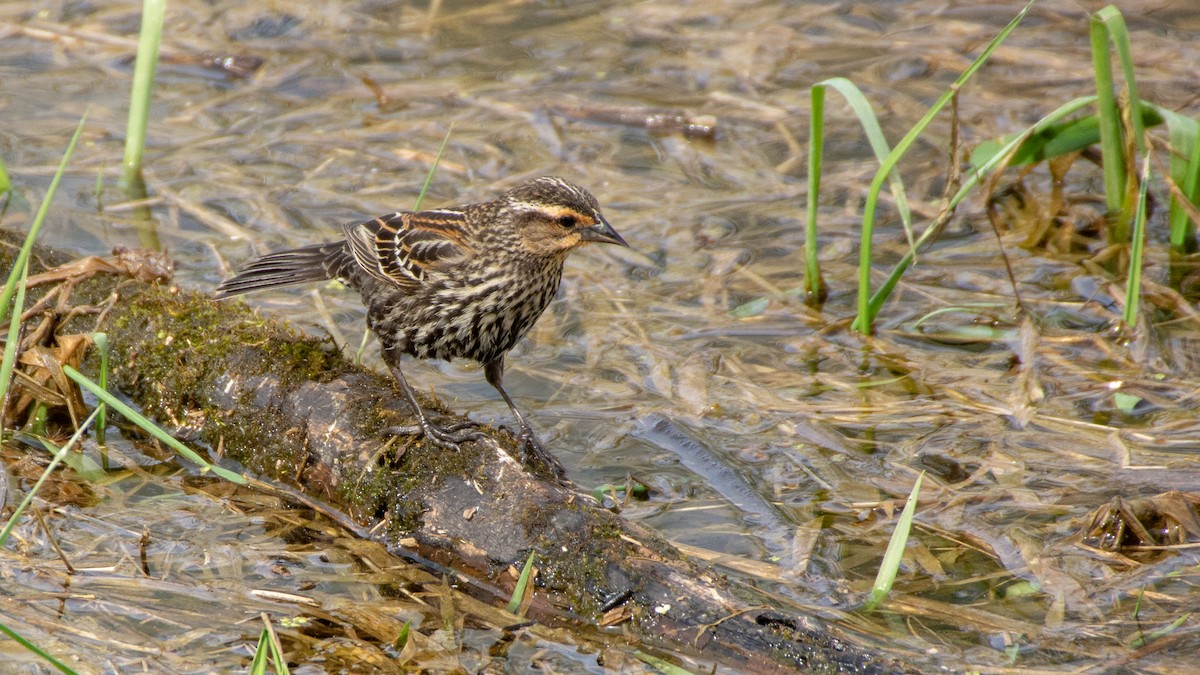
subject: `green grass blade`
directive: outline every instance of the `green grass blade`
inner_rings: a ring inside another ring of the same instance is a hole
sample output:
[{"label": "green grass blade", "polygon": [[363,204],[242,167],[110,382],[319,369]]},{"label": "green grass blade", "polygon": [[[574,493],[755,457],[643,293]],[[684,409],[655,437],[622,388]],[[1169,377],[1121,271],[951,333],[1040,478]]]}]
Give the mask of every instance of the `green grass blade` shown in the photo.
[{"label": "green grass blade", "polygon": [[253,659],[250,667],[248,671],[249,675],[266,675],[267,669],[268,654],[270,650],[270,637],[268,631],[264,628],[261,632],[256,647]]},{"label": "green grass blade", "polygon": [[[858,313],[851,327],[858,332],[866,334],[872,331],[876,312],[872,311],[869,276],[872,259],[872,241],[874,222],[879,194],[884,182],[916,140],[962,87],[982,66],[1005,39],[1020,24],[1036,0],[1030,0],[1023,8],[992,40],[951,86],[893,149],[876,173],[869,189],[864,209],[860,255],[860,282],[858,290]],[[911,250],[905,257],[912,256]]]},{"label": "green grass blade", "polygon": [[0,194],[10,191],[12,187],[11,179],[7,173],[2,157],[0,157]]},{"label": "green grass blade", "polygon": [[[109,347],[106,333],[98,332],[93,334],[92,339],[99,353],[100,361],[99,385],[103,390],[108,390]],[[105,445],[106,423],[107,418],[106,411],[106,405],[102,403],[98,408],[99,412],[96,423],[96,441],[98,445]]]},{"label": "green grass blade", "polygon": [[1129,267],[1126,288],[1126,301],[1123,319],[1128,326],[1137,326],[1140,292],[1140,281],[1142,274],[1145,240],[1145,228],[1147,213],[1147,194],[1150,177],[1150,157],[1148,153],[1143,159],[1138,200],[1135,208]]},{"label": "green grass blade", "polygon": [[1145,151],[1145,138],[1141,110],[1142,103],[1136,81],[1134,64],[1131,53],[1131,48],[1127,26],[1119,9],[1112,4],[1096,12],[1095,16],[1107,29],[1108,36],[1112,43],[1120,64],[1129,102],[1131,121],[1133,128],[1135,148],[1140,152]]},{"label": "green grass blade", "polygon": [[909,536],[921,485],[923,481],[924,473],[923,471],[916,480],[891,537],[874,584],[864,608],[868,610],[874,609],[889,593],[893,585]]},{"label": "green grass blade", "polygon": [[405,622],[397,636],[392,642],[392,646],[397,652],[402,651],[407,644],[411,633],[411,620]]},{"label": "green grass blade", "polygon": [[817,249],[817,211],[823,159],[824,121],[824,102],[826,87],[818,85],[810,89],[811,106],[808,163],[808,188],[806,208],[805,245],[805,261],[803,287],[807,303],[818,304],[824,294]]},{"label": "green grass blade", "polygon": [[130,105],[124,154],[122,187],[127,190],[136,183],[141,174],[149,112],[165,13],[166,0],[143,0],[141,28],[130,97]]},{"label": "green grass blade", "polygon": [[248,483],[248,479],[243,475],[213,464],[190,448],[183,444],[150,420],[137,412],[70,366],[64,364],[63,371],[73,380],[134,424],[166,445],[188,460],[200,466],[202,473],[210,472],[232,482],[244,485]]},{"label": "green grass blade", "polygon": [[1099,119],[1095,114],[1047,126],[1041,131],[1034,133],[1028,130],[996,140],[982,142],[971,152],[970,163],[976,167],[989,163],[993,158],[1004,155],[1007,148],[1011,148],[1014,138],[1022,141],[1007,162],[1007,166],[1017,166],[1041,163],[1049,159],[1078,151],[1096,144],[1100,141]]},{"label": "green grass blade", "polygon": [[[1046,116],[1024,132],[1014,137],[996,151],[986,155],[986,160],[967,174],[963,183],[958,192],[949,200],[949,207],[954,208],[969,194],[973,191],[984,178],[999,166],[1011,154],[1015,154],[1025,140],[1059,123],[1065,118],[1083,108],[1092,105],[1096,102],[1096,96],[1080,97],[1069,102]],[[870,317],[877,316],[882,307],[906,271],[914,263],[915,259],[910,250],[895,266],[885,281],[870,299],[869,304]],[[928,228],[916,241],[916,248],[921,248],[938,233]]]},{"label": "green grass blade", "polygon": [[1109,48],[1111,43],[1121,67],[1129,104],[1134,146],[1140,152],[1145,152],[1144,127],[1142,120],[1141,107],[1131,54],[1127,27],[1120,12],[1115,6],[1110,5],[1090,16],[1090,34],[1097,89],[1106,202],[1110,217],[1109,230],[1109,241],[1115,243],[1128,243],[1130,239],[1129,223],[1135,195],[1130,193],[1132,158],[1126,156],[1126,140],[1121,120],[1121,111],[1117,102]]},{"label": "green grass blade", "polygon": [[[1192,218],[1177,196],[1173,194],[1171,204],[1169,221],[1170,225],[1170,240],[1172,249],[1179,253],[1188,253],[1195,242],[1197,224]],[[1180,169],[1177,180],[1173,171],[1172,176],[1190,204],[1194,206],[1200,204],[1200,139],[1193,138],[1186,168]]]},{"label": "green grass blade", "polygon": [[970,171],[959,190],[951,199],[951,205],[956,206],[989,174],[1004,162],[1006,157],[1018,154],[1022,145],[1029,139],[1042,134],[1060,125],[1065,118],[1086,107],[1096,104],[1097,96],[1086,96],[1072,100],[1048,114],[1023,132],[1013,137],[983,162],[977,165]]},{"label": "green grass blade", "polygon": [[[1153,112],[1166,120],[1170,150],[1170,177],[1191,205],[1200,204],[1200,121],[1144,102],[1142,109]],[[1168,216],[1171,249],[1176,253],[1186,254],[1195,241],[1196,223],[1192,221],[1188,210],[1180,201],[1179,196],[1172,191]]]},{"label": "green grass blade", "polygon": [[15,366],[21,317],[24,307],[29,258],[34,244],[48,213],[49,208],[73,151],[82,133],[87,116],[85,112],[65,150],[24,242],[14,261],[5,285],[0,294],[0,320],[9,319],[3,356],[0,360],[0,400],[5,400]]},{"label": "green grass blade", "polygon": [[0,622],[0,632],[6,635],[31,652],[37,655],[62,673],[69,675],[76,675],[75,671],[40,648],[27,640],[4,624]]},{"label": "green grass blade", "polygon": [[[824,125],[824,100],[827,88],[832,88],[842,95],[858,119],[877,158],[882,165],[892,153],[874,112],[866,98],[855,84],[845,78],[837,77],[819,82],[811,88],[812,112],[810,120],[809,187],[806,214],[806,249],[805,290],[810,297],[818,299],[823,293],[817,259],[816,232],[816,211],[819,198],[819,188],[823,151]],[[911,214],[902,180],[897,172],[888,171],[887,179],[910,246],[910,251],[915,256]],[[862,279],[860,270],[860,288],[865,282],[869,287],[869,280]]]},{"label": "green grass blade", "polygon": [[436,171],[452,133],[454,126],[453,122],[451,122],[436,155],[433,163],[428,172],[424,183],[414,205],[414,211],[419,211]]},{"label": "green grass blade", "polygon": [[[0,294],[0,312],[7,311],[16,289],[16,281],[23,273],[22,271],[27,263],[33,246],[47,215],[50,204],[62,178],[68,162],[81,135],[88,115],[85,111],[61,159],[57,170],[53,177],[20,251],[15,259],[4,289]],[[7,317],[7,314],[0,314],[0,321]]]},{"label": "green grass blade", "polygon": [[1140,612],[1145,596],[1145,586],[1139,587],[1139,589],[1133,610],[1131,611],[1130,616],[1134,621],[1140,621]]},{"label": "green grass blade", "polygon": [[26,284],[28,260],[13,272],[20,272],[18,279],[9,285],[15,284],[17,288],[9,321],[2,359],[0,359],[0,401],[7,400],[8,390],[12,382],[12,374],[15,367],[20,332],[21,322],[26,292]]},{"label": "green grass blade", "polygon": [[[103,484],[107,474],[93,459],[82,453],[69,453],[61,460],[82,478],[87,481],[98,485]],[[58,454],[61,449],[49,439],[43,436],[33,436],[19,432],[17,436],[27,442],[31,441],[41,445],[53,456]]]},{"label": "green grass blade", "polygon": [[[1121,138],[1120,115],[1117,105],[1108,46],[1108,29],[1098,15],[1091,15],[1089,29],[1098,103],[1097,103],[1107,210],[1113,217],[1120,213],[1125,187],[1125,161]],[[1116,240],[1127,241],[1127,235]],[[1110,235],[1110,242],[1115,240]],[[1114,228],[1110,233],[1116,233]]]},{"label": "green grass blade", "polygon": [[[275,667],[274,671],[278,675],[286,675],[290,673],[276,634],[268,624],[262,631],[257,643],[253,661],[249,670],[250,675],[265,675],[267,671],[268,659],[273,660]],[[269,621],[264,613],[263,622]]]},{"label": "green grass blade", "polygon": [[266,629],[269,636],[269,646],[271,655],[274,661],[276,675],[290,675],[290,671],[287,665],[287,661],[284,656],[282,647],[278,636],[269,624]]},{"label": "green grass blade", "polygon": [[[873,110],[866,98],[858,87],[847,78],[830,78],[814,86],[831,86],[843,96],[857,117],[878,160],[882,165],[887,159],[892,151],[888,144]],[[907,202],[905,189],[901,178],[897,172],[891,170],[887,176],[890,191],[895,199],[895,203],[911,247],[913,241],[911,212]]]},{"label": "green grass blade", "polygon": [[[1096,114],[1053,124],[1027,138],[1008,162],[1008,166],[1015,166],[1039,163],[1093,146],[1100,142],[1099,119]],[[971,163],[977,166],[986,163],[1013,139],[1027,135],[1028,131],[998,140],[981,142],[971,153]],[[1165,119],[1161,108],[1143,102],[1142,111],[1143,128],[1161,125]]]},{"label": "green grass blade", "polygon": [[146,203],[149,196],[143,175],[137,171],[125,186],[124,192],[127,200],[139,203],[132,208],[130,216],[138,235],[138,245],[148,250],[163,250],[157,230],[157,222],[155,221],[152,208]]},{"label": "green grass blade", "polygon": [[516,584],[510,600],[506,606],[507,611],[516,615],[522,603],[529,583],[534,561],[535,552],[531,552],[524,566]]},{"label": "green grass blade", "polygon": [[96,410],[83,422],[71,437],[67,443],[62,446],[22,501],[14,510],[4,527],[0,532],[0,546],[5,542],[21,516],[28,507],[39,490],[53,470],[80,440],[83,434],[89,427],[96,417]]},{"label": "green grass blade", "polygon": [[[426,177],[423,185],[413,206],[413,211],[419,211],[438,167],[442,158],[455,124],[451,122]],[[364,331],[360,344],[355,353],[353,361],[355,365],[361,364],[361,359],[371,335],[370,331]]]},{"label": "green grass blade", "polygon": [[355,353],[353,363],[357,366],[361,365],[362,361],[362,357],[364,353],[371,336],[370,330],[365,330],[359,345]]}]

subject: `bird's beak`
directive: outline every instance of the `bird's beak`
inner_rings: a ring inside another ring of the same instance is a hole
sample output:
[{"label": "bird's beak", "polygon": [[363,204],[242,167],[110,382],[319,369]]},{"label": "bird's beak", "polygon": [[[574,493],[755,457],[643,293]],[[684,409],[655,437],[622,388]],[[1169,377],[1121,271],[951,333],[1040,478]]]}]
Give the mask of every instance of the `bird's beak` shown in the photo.
[{"label": "bird's beak", "polygon": [[582,241],[613,244],[628,247],[628,245],[625,241],[598,212],[594,214],[598,221],[596,225],[579,230],[580,237]]}]

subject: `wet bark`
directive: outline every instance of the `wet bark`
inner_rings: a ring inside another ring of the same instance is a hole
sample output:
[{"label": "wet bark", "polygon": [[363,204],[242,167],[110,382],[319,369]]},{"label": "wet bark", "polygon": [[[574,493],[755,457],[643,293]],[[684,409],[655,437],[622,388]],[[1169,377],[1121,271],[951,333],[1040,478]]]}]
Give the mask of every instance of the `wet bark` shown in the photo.
[{"label": "wet bark", "polygon": [[[347,515],[345,521],[360,534],[383,540],[394,553],[451,569],[473,581],[475,593],[503,602],[511,591],[507,566],[521,566],[532,550],[540,571],[530,619],[576,627],[594,639],[636,639],[689,653],[744,671],[903,672],[904,664],[853,645],[854,636],[838,635],[807,617],[759,608],[772,603],[728,582],[719,573],[684,558],[656,533],[599,507],[589,496],[532,475],[513,459],[514,437],[505,430],[486,429],[489,438],[450,453],[420,439],[387,435],[385,427],[412,422],[391,378],[352,366],[331,341],[306,336],[237,302],[215,302],[204,294],[136,280],[122,274],[97,274],[74,282],[73,303],[108,307],[98,320],[112,347],[110,383],[154,418],[188,442],[220,453],[225,465],[284,484]],[[60,332],[84,332],[97,328],[96,315],[73,318]],[[453,415],[430,401],[434,417],[453,422]],[[61,262],[43,251],[35,260],[34,267]],[[83,363],[84,374],[95,376],[95,358]],[[12,250],[6,244],[2,268],[11,267]]]}]

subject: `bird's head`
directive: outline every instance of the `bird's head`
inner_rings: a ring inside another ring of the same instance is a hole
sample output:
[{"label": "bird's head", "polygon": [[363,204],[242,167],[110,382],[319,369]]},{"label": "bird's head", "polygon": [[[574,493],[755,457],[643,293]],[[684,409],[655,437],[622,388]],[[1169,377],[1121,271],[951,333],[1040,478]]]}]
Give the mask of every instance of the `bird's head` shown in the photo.
[{"label": "bird's head", "polygon": [[593,242],[629,246],[603,217],[596,198],[582,187],[558,177],[541,177],[519,184],[504,194],[502,208],[513,216],[518,234],[525,249],[538,255],[549,256],[560,256],[581,245]]}]

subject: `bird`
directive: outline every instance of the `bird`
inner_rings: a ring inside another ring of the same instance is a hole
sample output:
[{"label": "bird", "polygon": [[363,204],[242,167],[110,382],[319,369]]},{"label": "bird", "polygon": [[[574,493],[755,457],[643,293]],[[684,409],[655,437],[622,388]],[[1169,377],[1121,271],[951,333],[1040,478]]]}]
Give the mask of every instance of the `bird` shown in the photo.
[{"label": "bird", "polygon": [[460,444],[484,437],[470,422],[444,426],[433,423],[401,370],[401,357],[474,360],[482,365],[484,376],[508,406],[519,428],[518,440],[523,464],[561,480],[565,473],[560,462],[544,448],[502,384],[506,354],[531,329],[556,294],[568,254],[587,243],[600,243],[629,246],[602,214],[596,198],[581,186],[559,177],[544,176],[519,183],[492,201],[416,212],[403,211],[343,226],[342,239],[267,254],[254,260],[216,288],[216,298],[336,278],[358,291],[366,308],[367,325],[380,341],[382,357],[412,410],[418,424],[389,428],[394,434],[423,435],[440,447],[458,451]]}]

